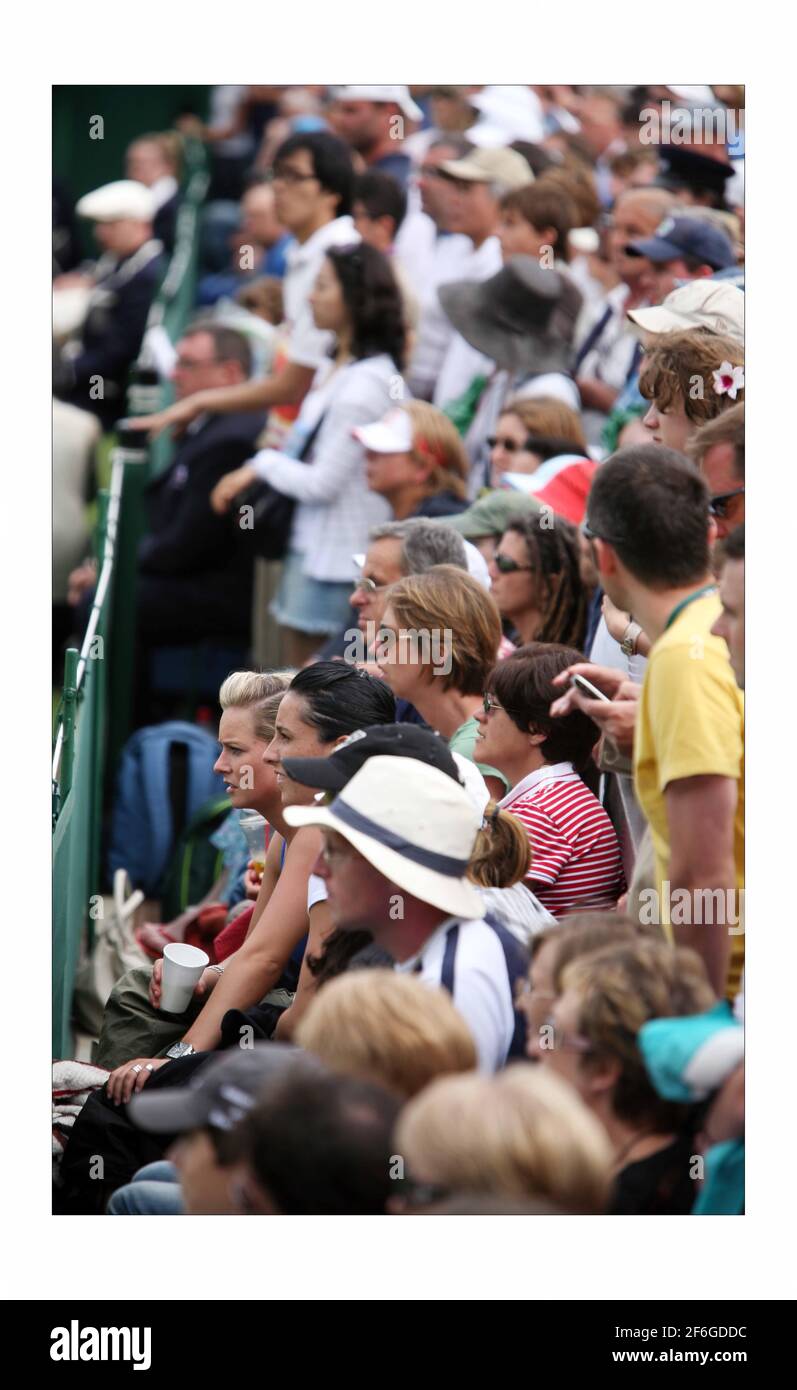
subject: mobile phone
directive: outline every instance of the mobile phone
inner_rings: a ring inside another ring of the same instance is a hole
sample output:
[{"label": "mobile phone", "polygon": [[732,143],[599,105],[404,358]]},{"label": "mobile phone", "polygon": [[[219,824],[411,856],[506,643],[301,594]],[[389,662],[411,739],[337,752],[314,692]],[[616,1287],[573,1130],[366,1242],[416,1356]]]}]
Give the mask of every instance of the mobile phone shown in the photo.
[{"label": "mobile phone", "polygon": [[602,700],[600,701],[610,702],[609,697],[584,677],[578,674],[571,675],[571,684],[588,698]]}]

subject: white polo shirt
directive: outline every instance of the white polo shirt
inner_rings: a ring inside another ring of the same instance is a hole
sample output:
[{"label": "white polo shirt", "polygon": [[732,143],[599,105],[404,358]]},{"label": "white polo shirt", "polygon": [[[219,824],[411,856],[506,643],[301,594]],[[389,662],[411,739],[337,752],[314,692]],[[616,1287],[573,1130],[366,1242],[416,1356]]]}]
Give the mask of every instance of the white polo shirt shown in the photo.
[{"label": "white polo shirt", "polygon": [[526,973],[528,960],[518,942],[503,925],[490,923],[484,919],[467,920],[448,918],[438,926],[417,954],[394,965],[397,971],[418,975],[428,986],[446,989],[469,1028],[475,1042],[480,1070],[491,1074],[503,1067],[509,1055],[523,1055],[523,1022],[514,1007],[515,981]]},{"label": "white polo shirt", "polygon": [[330,331],[316,329],[309,303],[309,297],[327,250],[332,247],[357,243],[361,240],[349,215],[337,218],[321,227],[303,243],[292,242],[286,252],[286,272],[283,283],[283,295],[285,323],[288,334],[288,356],[291,361],[308,368],[317,369],[327,360],[333,337]]}]

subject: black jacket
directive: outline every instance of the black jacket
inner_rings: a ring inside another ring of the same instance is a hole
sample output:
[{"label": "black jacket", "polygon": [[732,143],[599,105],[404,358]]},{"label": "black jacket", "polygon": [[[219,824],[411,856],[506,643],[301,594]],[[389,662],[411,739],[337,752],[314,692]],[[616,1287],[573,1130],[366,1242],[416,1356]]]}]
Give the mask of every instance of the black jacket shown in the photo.
[{"label": "black jacket", "polygon": [[138,615],[143,637],[163,643],[187,643],[207,638],[247,636],[251,619],[252,551],[236,530],[234,513],[219,516],[210,507],[210,493],[223,476],[252,458],[267,416],[262,412],[240,412],[203,417],[180,438],[171,466],[149,485],[146,496],[149,530],[140,543],[138,555]]},{"label": "black jacket", "polygon": [[[126,385],[129,368],[138,356],[150,307],[165,271],[165,257],[161,254],[149,254],[142,249],[119,263],[96,284],[92,304],[84,324],[78,354],[70,356],[68,375],[57,392],[62,398],[97,415],[107,430],[124,414]],[[102,399],[97,399],[96,378],[102,378]]]},{"label": "black jacket", "polygon": [[161,241],[166,252],[171,255],[175,244],[177,218],[180,205],[180,192],[175,192],[157,211],[153,220],[153,230],[155,237]]}]

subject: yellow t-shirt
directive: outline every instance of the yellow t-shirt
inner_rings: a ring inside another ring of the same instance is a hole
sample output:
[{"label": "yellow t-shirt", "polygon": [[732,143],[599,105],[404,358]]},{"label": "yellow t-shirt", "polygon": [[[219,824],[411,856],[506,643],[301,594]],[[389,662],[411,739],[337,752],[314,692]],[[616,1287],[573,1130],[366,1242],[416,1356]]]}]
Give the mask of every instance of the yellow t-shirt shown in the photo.
[{"label": "yellow t-shirt", "polygon": [[[709,632],[722,607],[715,592],[689,602],[651,648],[643,686],[635,737],[634,775],[637,798],[650,825],[655,855],[656,883],[664,928],[671,935],[670,921],[679,921],[677,890],[664,888],[669,879],[670,846],[664,789],[672,782],[697,775],[720,775],[736,780],[738,791],[734,829],[734,850],[737,889],[744,887],[744,700],[734,678],[725,642]],[[729,903],[725,908],[731,931],[731,952],[727,988],[730,998],[737,993],[744,956],[743,922],[733,922],[739,904]],[[707,898],[704,914],[713,906]]]}]

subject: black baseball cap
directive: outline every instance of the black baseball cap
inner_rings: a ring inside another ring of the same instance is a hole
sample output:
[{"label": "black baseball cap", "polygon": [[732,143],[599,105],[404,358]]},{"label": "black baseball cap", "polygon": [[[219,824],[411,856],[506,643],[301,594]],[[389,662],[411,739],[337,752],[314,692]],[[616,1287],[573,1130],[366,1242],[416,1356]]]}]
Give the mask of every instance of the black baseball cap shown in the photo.
[{"label": "black baseball cap", "polygon": [[211,1057],[196,1073],[187,1086],[147,1090],[132,1096],[127,1109],[139,1128],[155,1133],[178,1134],[197,1129],[209,1128],[225,1133],[233,1130],[255,1104],[264,1086],[290,1066],[309,1067],[314,1071],[326,1070],[319,1061],[292,1044],[265,1041],[245,1050],[237,1047]]},{"label": "black baseball cap", "polygon": [[366,729],[355,731],[326,758],[283,758],[282,766],[287,775],[301,784],[326,791],[340,791],[371,756],[380,755],[414,758],[440,770],[460,782],[459,770],[445,740],[431,730],[411,723],[372,725]]},{"label": "black baseball cap", "polygon": [[671,145],[660,149],[662,169],[652,185],[674,191],[685,188],[695,191],[703,191],[724,197],[726,183],[735,172],[732,165],[706,155],[688,146]]},{"label": "black baseball cap", "polygon": [[687,256],[710,266],[715,271],[729,268],[737,263],[730,238],[720,229],[700,219],[667,217],[658,227],[652,237],[631,242],[626,249],[628,254],[644,257],[655,263],[662,263]]}]

